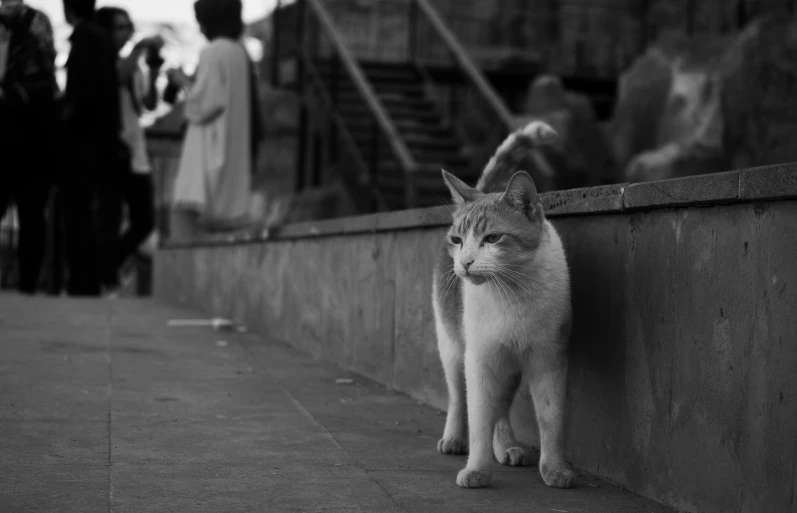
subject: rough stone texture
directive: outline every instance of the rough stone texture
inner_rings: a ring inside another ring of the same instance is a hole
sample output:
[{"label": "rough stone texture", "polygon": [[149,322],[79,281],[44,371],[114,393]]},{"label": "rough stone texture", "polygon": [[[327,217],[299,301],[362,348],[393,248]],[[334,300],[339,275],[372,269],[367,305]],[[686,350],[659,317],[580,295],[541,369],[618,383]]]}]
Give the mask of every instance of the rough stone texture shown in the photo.
[{"label": "rough stone texture", "polygon": [[[474,513],[494,508],[508,513],[551,510],[598,513],[667,513],[669,509],[582,472],[574,489],[565,491],[545,487],[536,468],[496,468],[493,488],[475,493],[455,486],[455,477],[465,458],[442,456],[435,449],[442,417],[440,412],[353,373],[313,359],[267,337],[201,328],[171,328],[167,320],[202,317],[202,313],[136,301],[81,301],[0,295],[0,328],[3,333],[0,408],[0,512],[154,512],[299,511],[415,513],[434,511]],[[81,408],[60,411],[63,400],[102,406],[100,420]],[[18,382],[44,384],[21,397]],[[351,378],[352,384],[336,384],[338,378]]]},{"label": "rough stone texture", "polygon": [[775,165],[764,168],[753,169],[740,171],[739,195],[741,199],[750,200],[780,198],[780,199],[797,197],[797,175],[794,171],[794,166],[786,165]]},{"label": "rough stone texture", "polygon": [[707,175],[695,176],[676,179],[626,185],[623,194],[623,208],[628,209],[647,208],[658,205],[675,206],[705,204],[713,204],[736,201],[739,197],[740,183],[739,171]]},{"label": "rough stone texture", "polygon": [[[392,386],[409,393],[421,400],[440,408],[445,408],[447,401],[445,382],[436,346],[428,336],[434,333],[434,320],[431,297],[432,289],[429,278],[428,270],[434,267],[440,245],[448,228],[435,228],[413,232],[412,244],[406,243],[406,237],[398,236],[395,243],[395,290],[393,376]],[[424,251],[417,250],[424,247]]]},{"label": "rough stone texture", "polygon": [[[624,213],[618,209],[601,216],[564,215],[551,217],[563,237],[572,271],[575,322],[571,354],[569,421],[569,453],[574,464],[656,499],[689,511],[716,513],[790,511],[795,490],[794,456],[797,428],[797,350],[794,345],[797,268],[792,264],[797,242],[797,202],[784,200],[698,208],[688,207]],[[424,228],[282,241],[256,245],[163,251],[157,256],[157,290],[160,297],[185,300],[219,314],[236,316],[305,350],[372,377],[441,408],[446,395],[435,345],[429,288],[434,253],[445,228]],[[522,394],[512,415],[523,439],[534,441],[531,405]]]},{"label": "rough stone texture", "polygon": [[622,210],[624,189],[627,184],[611,185],[549,192],[541,197],[543,206],[547,215],[551,217],[572,214],[599,213]]}]

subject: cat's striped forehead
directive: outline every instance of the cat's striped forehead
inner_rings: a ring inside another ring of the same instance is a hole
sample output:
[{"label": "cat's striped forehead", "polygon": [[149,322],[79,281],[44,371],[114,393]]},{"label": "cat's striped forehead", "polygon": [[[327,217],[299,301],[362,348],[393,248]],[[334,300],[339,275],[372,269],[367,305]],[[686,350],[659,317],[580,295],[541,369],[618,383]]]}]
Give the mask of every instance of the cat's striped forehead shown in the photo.
[{"label": "cat's striped forehead", "polygon": [[472,232],[476,236],[482,235],[490,228],[491,222],[490,209],[485,206],[481,206],[476,208],[470,208],[457,214],[454,218],[453,228],[462,235],[466,235]]}]

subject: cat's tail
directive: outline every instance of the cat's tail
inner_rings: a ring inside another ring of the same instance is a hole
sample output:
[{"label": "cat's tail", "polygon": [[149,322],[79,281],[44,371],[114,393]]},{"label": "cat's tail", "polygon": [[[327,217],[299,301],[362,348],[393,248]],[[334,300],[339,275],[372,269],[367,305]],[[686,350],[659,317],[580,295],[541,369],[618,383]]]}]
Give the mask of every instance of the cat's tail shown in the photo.
[{"label": "cat's tail", "polygon": [[520,171],[520,166],[523,161],[531,156],[533,147],[554,143],[558,137],[558,133],[549,125],[541,121],[532,121],[522,128],[509,135],[498,148],[484,169],[476,187],[481,192],[502,192],[509,180],[515,172]]}]

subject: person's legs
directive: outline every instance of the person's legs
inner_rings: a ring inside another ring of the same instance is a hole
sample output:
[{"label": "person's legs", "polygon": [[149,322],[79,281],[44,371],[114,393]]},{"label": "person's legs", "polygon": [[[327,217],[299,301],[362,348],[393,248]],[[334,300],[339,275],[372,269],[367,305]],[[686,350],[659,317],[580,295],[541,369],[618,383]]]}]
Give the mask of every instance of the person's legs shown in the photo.
[{"label": "person's legs", "polygon": [[95,235],[94,204],[98,192],[94,181],[97,156],[93,154],[91,146],[76,143],[70,148],[67,165],[60,184],[60,195],[66,239],[67,283],[67,291],[68,295],[87,296],[96,296],[100,294],[99,274],[97,270],[97,239]]},{"label": "person's legs", "polygon": [[95,223],[98,240],[97,248],[99,261],[100,285],[106,289],[114,289],[119,286],[118,271],[116,263],[119,244],[119,237],[122,215],[122,189],[123,185],[114,175],[101,179],[96,200]]},{"label": "person's legs", "polygon": [[[8,283],[7,278],[5,275],[8,269],[9,262],[2,258],[2,253],[9,250],[9,246],[13,245],[13,234],[5,233],[0,229],[0,289]],[[4,219],[13,198],[12,190],[13,188],[8,177],[0,177],[0,223]]]},{"label": "person's legs", "polygon": [[16,200],[19,222],[19,245],[18,249],[19,269],[19,281],[18,288],[21,293],[34,294],[38,287],[43,262],[45,255],[47,222],[46,222],[45,213],[51,187],[48,180],[23,180],[17,189]]},{"label": "person's legs", "polygon": [[66,242],[64,224],[63,192],[59,189],[58,181],[55,181],[48,204],[47,229],[47,237],[48,243],[46,252],[48,256],[45,261],[46,271],[46,281],[45,288],[48,295],[58,296],[63,292],[66,267],[65,252]]},{"label": "person's legs", "polygon": [[153,188],[151,175],[131,173],[127,178],[124,193],[124,198],[128,208],[128,226],[121,238],[116,265],[118,270],[129,257],[135,254],[138,248],[150,234],[154,226],[154,213]]}]

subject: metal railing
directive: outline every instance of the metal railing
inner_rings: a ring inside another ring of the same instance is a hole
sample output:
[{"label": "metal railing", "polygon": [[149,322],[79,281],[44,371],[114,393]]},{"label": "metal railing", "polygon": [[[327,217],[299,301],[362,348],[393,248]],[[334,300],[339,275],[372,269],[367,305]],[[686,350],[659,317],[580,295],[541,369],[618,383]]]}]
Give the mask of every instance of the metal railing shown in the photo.
[{"label": "metal railing", "polygon": [[[408,24],[408,60],[426,77],[426,81],[433,83],[446,118],[455,130],[464,137],[472,151],[472,162],[477,169],[484,165],[503,139],[518,127],[518,123],[504,101],[496,92],[464,46],[450,29],[439,13],[428,0],[410,0]],[[531,157],[538,174],[548,177],[553,175],[553,169],[541,153],[534,151]],[[454,72],[454,76],[444,82],[433,80],[434,70],[442,67]]]},{"label": "metal railing", "polygon": [[[275,21],[276,61],[282,56],[293,54],[296,59],[295,84],[300,95],[306,98],[315,97],[331,116],[333,127],[327,132],[330,160],[337,161],[338,137],[357,173],[356,181],[361,185],[366,185],[374,197],[376,209],[384,208],[384,202],[378,192],[378,174],[381,150],[385,145],[389,148],[405,178],[406,188],[406,206],[411,207],[415,203],[411,177],[418,167],[397,129],[346,42],[329,12],[320,0],[297,0],[287,9],[282,9],[281,2],[277,6],[279,21]],[[351,85],[362,103],[368,118],[368,143],[364,155],[362,145],[358,145],[339,113],[340,91],[344,83]],[[307,151],[307,144],[299,143],[298,175],[303,176]],[[308,112],[305,104],[300,122],[303,142],[307,140],[308,126]],[[275,85],[281,83],[279,64],[275,64],[273,70]],[[294,29],[293,35],[279,29],[286,26],[289,19]],[[322,67],[331,75],[324,81]]]}]

